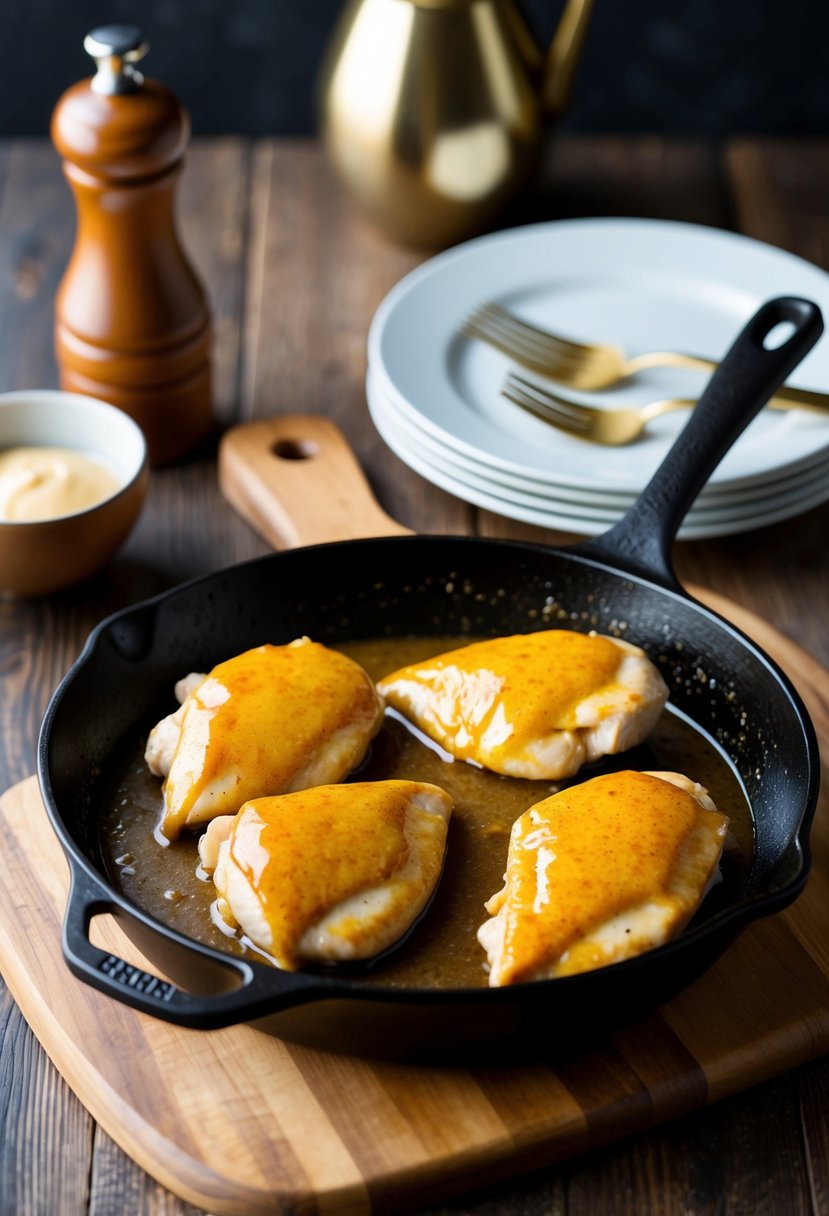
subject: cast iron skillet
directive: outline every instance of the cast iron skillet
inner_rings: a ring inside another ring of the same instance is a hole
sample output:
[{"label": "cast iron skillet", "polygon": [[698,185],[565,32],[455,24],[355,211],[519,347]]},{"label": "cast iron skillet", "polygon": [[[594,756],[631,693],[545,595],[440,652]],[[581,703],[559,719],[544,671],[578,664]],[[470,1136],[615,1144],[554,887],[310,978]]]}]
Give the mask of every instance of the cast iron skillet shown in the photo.
[{"label": "cast iron skillet", "polygon": [[[145,1012],[191,1027],[207,1029],[247,1020],[287,1038],[330,1048],[407,1055],[521,1042],[540,1030],[545,1044],[571,1039],[575,1031],[621,1022],[664,1001],[708,967],[747,922],[786,906],[802,889],[808,872],[808,833],[818,791],[818,750],[812,725],[794,689],[772,661],[738,630],[684,593],[673,573],[668,552],[685,513],[717,462],[823,331],[819,309],[808,301],[782,297],[763,306],[739,336],[670,453],[629,514],[604,536],[563,551],[535,545],[478,539],[406,536],[342,542],[279,553],[214,573],[112,616],[96,628],[48,707],[39,742],[39,775],[46,806],[71,868],[71,889],[64,923],[63,952],[74,973],[100,990]],[[755,857],[733,900],[660,949],[592,973],[499,989],[407,990],[362,985],[355,974],[290,973],[226,955],[184,937],[151,917],[113,888],[106,877],[96,837],[102,786],[121,743],[169,710],[173,681],[265,641],[284,643],[304,633],[324,642],[393,634],[464,632],[497,635],[543,628],[552,603],[567,614],[569,627],[615,632],[646,649],[669,681],[672,703],[720,743],[744,786],[757,824]],[[99,912],[111,912],[144,954],[172,980],[164,983],[91,945],[88,923]],[[783,346],[766,351],[763,340],[784,320],[795,328]]]}]

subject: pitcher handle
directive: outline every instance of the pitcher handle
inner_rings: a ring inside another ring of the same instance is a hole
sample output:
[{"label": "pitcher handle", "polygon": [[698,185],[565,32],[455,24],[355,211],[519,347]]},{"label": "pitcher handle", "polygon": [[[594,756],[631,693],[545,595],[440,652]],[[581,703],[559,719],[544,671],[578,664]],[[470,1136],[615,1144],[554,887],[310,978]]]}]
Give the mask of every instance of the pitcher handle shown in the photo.
[{"label": "pitcher handle", "polygon": [[558,119],[568,105],[575,75],[580,59],[586,34],[592,13],[594,0],[568,0],[545,60],[542,82],[542,100],[545,113],[552,119]]}]

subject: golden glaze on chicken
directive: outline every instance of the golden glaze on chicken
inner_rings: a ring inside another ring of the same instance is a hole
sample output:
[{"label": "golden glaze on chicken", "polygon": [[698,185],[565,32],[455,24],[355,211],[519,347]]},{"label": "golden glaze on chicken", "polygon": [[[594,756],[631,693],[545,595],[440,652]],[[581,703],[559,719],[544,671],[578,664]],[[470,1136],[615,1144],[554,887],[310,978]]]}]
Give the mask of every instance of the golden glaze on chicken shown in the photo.
[{"label": "golden glaze on chicken", "polygon": [[482,641],[399,670],[383,678],[377,685],[387,702],[458,759],[470,760],[500,774],[533,779],[557,779],[575,774],[584,763],[626,749],[642,741],[653,728],[669,693],[661,676],[641,649],[613,638],[562,630],[552,630]]},{"label": "golden glaze on chicken", "polygon": [[307,960],[333,962],[374,957],[399,939],[422,911],[440,878],[452,805],[450,796],[432,784],[397,780],[322,786],[279,797],[260,798],[247,802],[236,816],[213,819],[199,846],[203,866],[212,873],[218,895],[218,915],[273,957],[282,969],[295,969]]},{"label": "golden glaze on chicken", "polygon": [[602,776],[567,789],[529,808],[512,826],[504,888],[485,904],[492,918],[482,925],[477,935],[490,960],[490,986],[575,974],[616,962],[663,944],[683,928],[699,905],[719,862],[729,820],[719,813],[704,788],[678,773],[643,773],[629,771]]},{"label": "golden glaze on chicken", "polygon": [[161,832],[171,840],[185,827],[201,824],[220,814],[234,813],[251,797],[288,792],[341,780],[362,760],[369,743],[383,723],[383,703],[363,668],[343,654],[304,638],[283,646],[263,645],[220,664],[204,677],[189,677],[176,688],[184,698],[181,708],[158,724],[149,737],[145,759],[153,772],[166,777]]}]

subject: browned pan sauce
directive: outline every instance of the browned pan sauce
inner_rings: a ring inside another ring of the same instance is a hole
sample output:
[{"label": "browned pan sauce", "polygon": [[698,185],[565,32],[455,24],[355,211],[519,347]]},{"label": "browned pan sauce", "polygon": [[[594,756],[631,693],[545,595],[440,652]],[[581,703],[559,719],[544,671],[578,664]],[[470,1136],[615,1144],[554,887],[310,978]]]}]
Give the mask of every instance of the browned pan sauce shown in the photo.
[{"label": "browned pan sauce", "polygon": [[[396,778],[432,782],[444,788],[455,800],[444,873],[432,904],[403,944],[366,969],[347,968],[349,977],[386,985],[428,987],[486,986],[485,956],[475,934],[487,916],[483,903],[502,886],[511,825],[530,806],[572,783],[609,771],[628,768],[677,771],[704,785],[731,822],[731,838],[722,865],[722,881],[707,897],[699,916],[706,916],[728,897],[741,872],[749,867],[753,845],[753,826],[747,800],[734,772],[711,739],[672,711],[664,712],[647,744],[582,770],[578,777],[561,782],[533,781],[500,776],[465,763],[449,762],[401,721],[390,714],[367,759],[353,777],[363,781]],[[115,886],[146,911],[182,933],[222,951],[264,957],[255,947],[217,926],[210,915],[216,892],[211,881],[198,877],[197,834],[187,834],[164,849],[152,835],[162,811],[161,784],[143,763],[144,738],[136,741],[106,801],[101,822],[101,847],[106,869]],[[373,678],[476,639],[454,636],[393,638],[337,644],[338,648],[360,663]]]}]

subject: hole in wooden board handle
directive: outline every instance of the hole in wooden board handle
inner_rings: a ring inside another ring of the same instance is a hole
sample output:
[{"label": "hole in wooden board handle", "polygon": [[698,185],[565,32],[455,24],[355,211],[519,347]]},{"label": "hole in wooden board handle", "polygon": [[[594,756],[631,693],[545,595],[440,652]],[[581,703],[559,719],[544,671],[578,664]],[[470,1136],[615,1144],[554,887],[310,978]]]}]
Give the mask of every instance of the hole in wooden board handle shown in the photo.
[{"label": "hole in wooden board handle", "polygon": [[315,415],[290,415],[243,424],[226,432],[219,449],[219,481],[223,494],[239,513],[274,547],[283,548],[361,537],[404,534],[408,531],[384,512],[375,499],[355,455],[339,428],[327,418]]},{"label": "hole in wooden board handle", "polygon": [[272,453],[281,460],[298,461],[312,459],[319,454],[319,447],[309,440],[285,438],[277,441],[271,448]]}]

